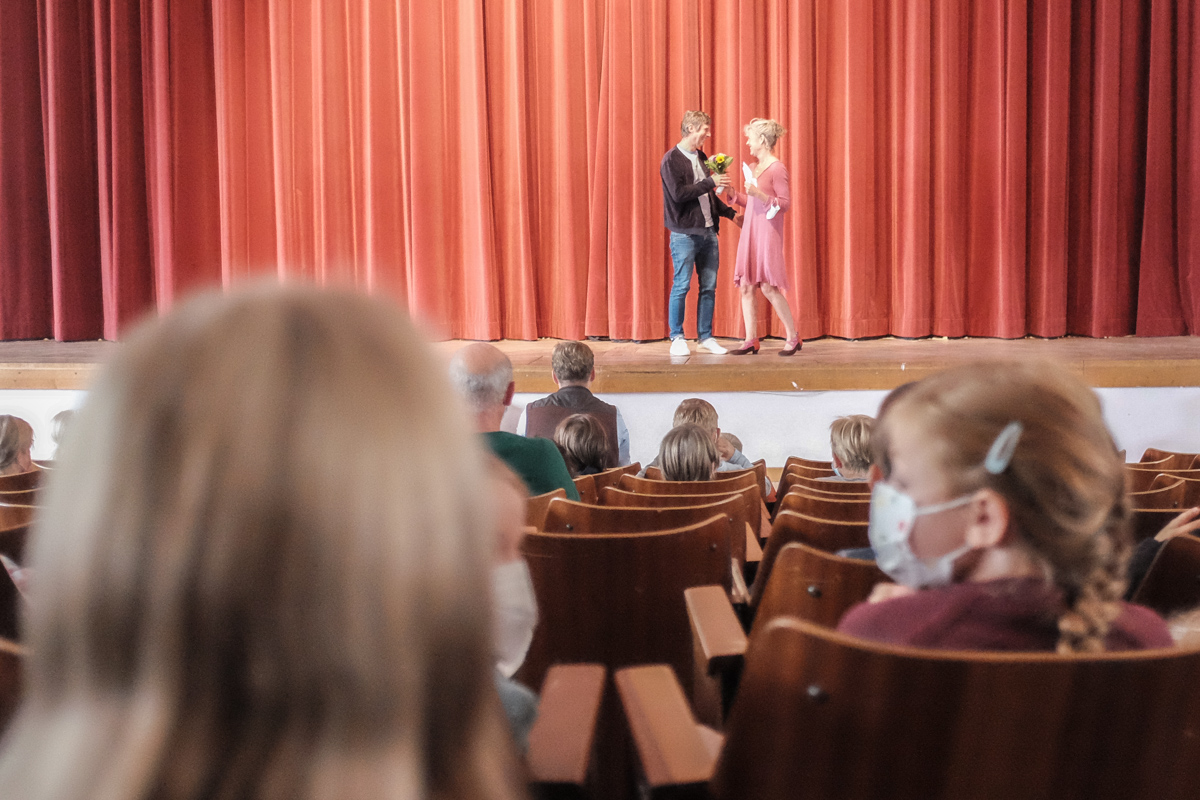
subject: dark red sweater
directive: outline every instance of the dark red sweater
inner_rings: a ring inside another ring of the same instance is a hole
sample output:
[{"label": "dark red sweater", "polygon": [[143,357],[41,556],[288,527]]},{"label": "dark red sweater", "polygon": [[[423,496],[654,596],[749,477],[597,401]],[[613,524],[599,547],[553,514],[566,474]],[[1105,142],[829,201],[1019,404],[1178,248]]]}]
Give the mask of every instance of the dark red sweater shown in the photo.
[{"label": "dark red sweater", "polygon": [[[1017,578],[978,583],[970,582],[919,591],[915,594],[873,604],[861,603],[848,610],[837,627],[840,632],[886,643],[943,649],[998,651],[1054,651],[1058,640],[1057,619],[1063,608],[1060,590],[1036,578]],[[1168,647],[1174,644],[1165,622],[1153,610],[1124,602],[1122,614],[1114,621],[1106,640],[1106,650],[1115,651]]]}]

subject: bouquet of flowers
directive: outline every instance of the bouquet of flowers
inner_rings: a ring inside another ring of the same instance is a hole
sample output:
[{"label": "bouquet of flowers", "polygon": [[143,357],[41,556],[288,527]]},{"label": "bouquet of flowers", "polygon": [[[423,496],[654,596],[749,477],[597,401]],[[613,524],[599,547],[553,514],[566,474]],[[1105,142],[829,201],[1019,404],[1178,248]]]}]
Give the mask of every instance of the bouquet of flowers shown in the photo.
[{"label": "bouquet of flowers", "polygon": [[[708,158],[704,163],[706,167],[712,172],[719,174],[724,174],[732,163],[732,158],[723,153],[718,153]],[[716,187],[716,192],[720,193],[724,187]]]}]

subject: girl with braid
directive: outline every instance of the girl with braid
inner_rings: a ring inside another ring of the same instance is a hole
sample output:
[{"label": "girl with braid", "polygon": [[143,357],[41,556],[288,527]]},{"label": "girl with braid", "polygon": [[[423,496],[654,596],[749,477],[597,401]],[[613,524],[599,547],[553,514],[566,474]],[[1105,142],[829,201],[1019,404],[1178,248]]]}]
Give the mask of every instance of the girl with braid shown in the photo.
[{"label": "girl with braid", "polygon": [[947,649],[1086,652],[1172,646],[1166,623],[1151,610],[1123,602],[1125,568],[1130,548],[1129,511],[1121,459],[1103,420],[1097,395],[1057,366],[1036,364],[982,364],[953,369],[921,381],[897,400],[873,431],[872,448],[882,478],[873,486],[869,531],[879,566],[897,583],[878,585],[868,601],[849,610],[838,625],[840,631],[884,642]]}]

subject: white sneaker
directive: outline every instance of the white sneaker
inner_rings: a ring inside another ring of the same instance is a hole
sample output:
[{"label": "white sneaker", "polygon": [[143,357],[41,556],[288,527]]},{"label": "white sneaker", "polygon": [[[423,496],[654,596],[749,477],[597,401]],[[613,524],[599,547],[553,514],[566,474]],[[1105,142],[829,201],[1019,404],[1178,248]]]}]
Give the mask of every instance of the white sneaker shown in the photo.
[{"label": "white sneaker", "polygon": [[670,348],[670,356],[686,356],[690,355],[690,348],[686,339],[681,337],[672,340]]},{"label": "white sneaker", "polygon": [[698,343],[699,348],[706,350],[712,354],[721,355],[725,354],[729,351],[715,340],[716,339],[710,337]]}]

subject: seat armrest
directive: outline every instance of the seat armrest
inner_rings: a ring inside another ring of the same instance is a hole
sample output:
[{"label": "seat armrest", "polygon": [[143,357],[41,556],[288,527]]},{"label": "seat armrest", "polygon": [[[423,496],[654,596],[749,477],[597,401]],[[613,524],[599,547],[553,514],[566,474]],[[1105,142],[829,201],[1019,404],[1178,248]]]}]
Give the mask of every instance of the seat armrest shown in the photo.
[{"label": "seat armrest", "polygon": [[692,715],[681,687],[670,667],[663,665],[650,665],[623,669],[616,672],[615,681],[646,787],[652,792],[668,787],[695,786],[701,788],[711,778],[716,761],[712,748],[711,736],[705,736]]},{"label": "seat armrest", "polygon": [[746,650],[748,641],[724,589],[719,586],[704,586],[685,589],[684,596],[692,631],[698,647],[697,652],[703,654],[706,673],[711,675],[728,667],[739,664]]},{"label": "seat armrest", "polygon": [[527,759],[531,780],[535,784],[564,784],[583,788],[586,784],[606,676],[606,669],[600,664],[570,664],[550,666],[543,683],[537,718],[530,733]]}]

